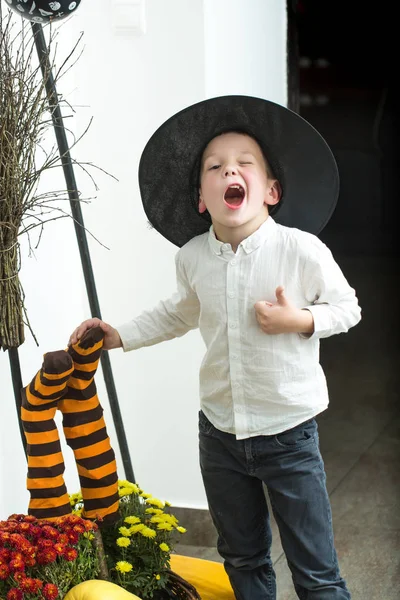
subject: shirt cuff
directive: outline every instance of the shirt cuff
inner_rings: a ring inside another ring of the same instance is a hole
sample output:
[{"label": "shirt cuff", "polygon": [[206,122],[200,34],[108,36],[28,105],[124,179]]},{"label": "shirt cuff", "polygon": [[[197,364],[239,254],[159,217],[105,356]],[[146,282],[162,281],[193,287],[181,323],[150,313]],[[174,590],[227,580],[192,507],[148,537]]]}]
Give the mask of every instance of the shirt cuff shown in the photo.
[{"label": "shirt cuff", "polygon": [[306,310],[308,310],[312,313],[314,322],[314,331],[311,335],[307,334],[300,334],[301,337],[307,339],[315,339],[320,338],[327,337],[331,334],[332,330],[332,325],[331,314],[327,305],[321,304],[319,305],[312,305],[303,308]]},{"label": "shirt cuff", "polygon": [[138,327],[133,321],[117,326],[116,329],[120,336],[122,343],[123,351],[126,352],[137,349],[143,347],[144,343],[143,336],[142,336]]}]

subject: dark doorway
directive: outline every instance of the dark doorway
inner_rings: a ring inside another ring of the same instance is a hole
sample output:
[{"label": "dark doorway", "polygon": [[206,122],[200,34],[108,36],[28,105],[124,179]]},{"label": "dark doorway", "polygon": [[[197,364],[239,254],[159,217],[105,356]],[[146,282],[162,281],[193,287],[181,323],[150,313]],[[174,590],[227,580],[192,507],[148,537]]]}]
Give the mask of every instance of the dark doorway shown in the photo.
[{"label": "dark doorway", "polygon": [[319,0],[300,0],[288,3],[289,25],[289,105],[317,128],[331,146],[339,167],[341,182],[340,196],[334,215],[320,236],[336,253],[398,255],[397,222],[399,216],[400,180],[399,121],[394,87],[395,49],[391,23],[391,4],[385,0],[370,8],[360,0],[327,2]]},{"label": "dark doorway", "polygon": [[[321,340],[321,362],[327,377],[330,399],[330,407],[318,417],[321,449],[325,462],[333,513],[336,546],[343,575],[347,581],[354,600],[394,600],[400,597],[400,548],[398,535],[400,507],[400,383],[399,304],[398,293],[400,170],[398,93],[395,89],[397,34],[394,30],[393,6],[386,0],[369,6],[360,0],[298,0],[288,2],[288,106],[306,119],[323,135],[335,155],[340,173],[341,187],[337,206],[331,220],[319,236],[329,247],[351,285],[355,288],[362,310],[362,322],[346,334]],[[286,573],[279,600],[296,598],[282,554],[276,564],[277,573]]]}]

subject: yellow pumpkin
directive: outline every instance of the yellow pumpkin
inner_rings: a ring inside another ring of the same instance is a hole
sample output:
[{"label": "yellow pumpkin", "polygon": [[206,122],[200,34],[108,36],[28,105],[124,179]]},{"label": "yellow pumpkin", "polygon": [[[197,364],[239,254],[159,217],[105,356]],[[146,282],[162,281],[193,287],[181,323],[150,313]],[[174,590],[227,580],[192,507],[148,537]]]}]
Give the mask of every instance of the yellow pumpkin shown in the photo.
[{"label": "yellow pumpkin", "polygon": [[140,598],[121,587],[113,583],[102,580],[88,580],[75,586],[68,592],[64,598],[64,600],[140,600]]}]

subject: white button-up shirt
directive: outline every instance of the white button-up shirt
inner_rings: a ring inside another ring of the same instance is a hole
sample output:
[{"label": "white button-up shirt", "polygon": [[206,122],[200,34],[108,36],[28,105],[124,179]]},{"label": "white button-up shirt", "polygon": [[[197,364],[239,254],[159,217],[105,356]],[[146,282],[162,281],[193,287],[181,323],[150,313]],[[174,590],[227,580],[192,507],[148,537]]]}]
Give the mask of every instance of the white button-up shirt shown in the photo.
[{"label": "white button-up shirt", "polygon": [[[319,339],[346,331],[360,321],[361,312],[354,290],[349,285],[329,250],[317,237],[294,228],[283,227],[269,217],[259,229],[240,244],[235,255],[230,245],[217,240],[212,227],[209,232],[190,240],[176,255],[177,291],[172,297],[128,323],[117,328],[125,351],[151,345],[183,335],[190,330],[198,327],[206,346],[206,352],[200,370],[200,397],[202,410],[217,429],[236,435],[239,439],[282,432],[318,414],[328,406],[328,394],[325,376],[319,362]],[[276,302],[275,290],[280,285],[284,286],[287,298],[297,306],[311,311],[314,319],[314,332],[310,337],[294,333],[270,335],[260,330],[253,305],[260,300]]]}]

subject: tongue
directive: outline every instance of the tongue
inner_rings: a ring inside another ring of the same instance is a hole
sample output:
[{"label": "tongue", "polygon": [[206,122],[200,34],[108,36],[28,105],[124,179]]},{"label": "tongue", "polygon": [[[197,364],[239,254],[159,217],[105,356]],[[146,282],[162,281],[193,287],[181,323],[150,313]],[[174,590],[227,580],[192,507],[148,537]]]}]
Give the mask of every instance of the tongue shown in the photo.
[{"label": "tongue", "polygon": [[234,188],[231,188],[226,191],[224,198],[228,205],[236,206],[240,205],[243,199],[243,195],[242,194],[238,189]]},{"label": "tongue", "polygon": [[231,197],[225,196],[225,200],[228,205],[233,206],[239,206],[242,202],[243,199],[242,196],[233,196]]}]

